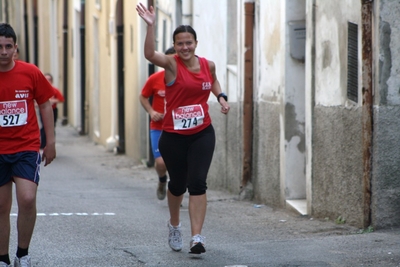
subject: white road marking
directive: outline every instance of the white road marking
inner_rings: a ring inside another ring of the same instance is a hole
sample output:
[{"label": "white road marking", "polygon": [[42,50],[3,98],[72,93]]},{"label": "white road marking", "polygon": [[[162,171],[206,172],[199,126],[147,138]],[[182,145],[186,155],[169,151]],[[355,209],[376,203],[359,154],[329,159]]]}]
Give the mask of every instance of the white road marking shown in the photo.
[{"label": "white road marking", "polygon": [[[99,213],[95,212],[97,213],[37,213],[37,216],[73,216],[73,215],[78,216],[113,216],[116,214],[114,213],[107,212],[105,213]],[[11,213],[10,216],[15,217],[17,217],[17,213]]]}]

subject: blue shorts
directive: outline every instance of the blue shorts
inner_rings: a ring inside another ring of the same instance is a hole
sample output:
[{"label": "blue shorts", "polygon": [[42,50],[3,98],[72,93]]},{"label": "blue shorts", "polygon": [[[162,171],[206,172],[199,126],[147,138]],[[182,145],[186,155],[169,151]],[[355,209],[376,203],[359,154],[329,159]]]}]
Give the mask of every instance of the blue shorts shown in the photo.
[{"label": "blue shorts", "polygon": [[37,184],[39,183],[40,171],[41,157],[39,152],[31,151],[26,152],[20,152],[13,154],[6,154],[0,155],[0,186],[2,186],[13,180],[13,177],[18,177],[26,179],[36,183]]},{"label": "blue shorts", "polygon": [[161,157],[161,155],[158,148],[158,144],[160,136],[162,132],[162,130],[150,130],[151,145],[152,147],[153,156],[155,159]]}]

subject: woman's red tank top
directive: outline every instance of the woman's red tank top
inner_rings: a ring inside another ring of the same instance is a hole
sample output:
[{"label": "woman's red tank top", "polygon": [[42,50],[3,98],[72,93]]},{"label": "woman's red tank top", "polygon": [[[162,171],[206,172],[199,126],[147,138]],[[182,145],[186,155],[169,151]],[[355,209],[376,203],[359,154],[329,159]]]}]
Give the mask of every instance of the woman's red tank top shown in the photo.
[{"label": "woman's red tank top", "polygon": [[200,72],[196,73],[189,71],[178,55],[175,55],[175,59],[177,64],[177,73],[176,78],[172,85],[166,85],[165,100],[166,101],[163,128],[164,131],[169,132],[173,132],[185,135],[189,135],[194,134],[204,129],[211,124],[211,119],[208,112],[209,107],[207,103],[212,88],[213,80],[207,59],[201,57],[197,57],[200,64]]}]

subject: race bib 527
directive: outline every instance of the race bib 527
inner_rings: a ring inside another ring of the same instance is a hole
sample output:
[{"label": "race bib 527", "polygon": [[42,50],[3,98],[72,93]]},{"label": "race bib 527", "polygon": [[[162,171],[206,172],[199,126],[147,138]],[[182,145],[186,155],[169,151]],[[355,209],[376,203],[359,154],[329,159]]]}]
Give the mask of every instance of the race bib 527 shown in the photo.
[{"label": "race bib 527", "polygon": [[0,126],[2,127],[6,127],[21,126],[26,124],[27,122],[28,112],[26,100],[18,100],[16,101],[8,101],[0,102]]}]

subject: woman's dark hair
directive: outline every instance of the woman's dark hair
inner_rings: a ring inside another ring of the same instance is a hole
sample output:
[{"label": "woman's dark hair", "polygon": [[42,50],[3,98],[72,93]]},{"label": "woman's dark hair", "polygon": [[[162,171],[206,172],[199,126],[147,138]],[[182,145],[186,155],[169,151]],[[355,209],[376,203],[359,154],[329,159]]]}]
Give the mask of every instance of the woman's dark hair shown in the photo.
[{"label": "woman's dark hair", "polygon": [[7,38],[12,38],[14,42],[14,44],[16,44],[17,38],[14,30],[11,26],[10,24],[6,23],[0,23],[0,36],[3,36]]},{"label": "woman's dark hair", "polygon": [[182,25],[178,26],[175,30],[173,34],[173,40],[175,43],[175,36],[180,33],[187,32],[192,34],[194,38],[195,41],[197,41],[197,36],[195,30],[189,25]]}]

